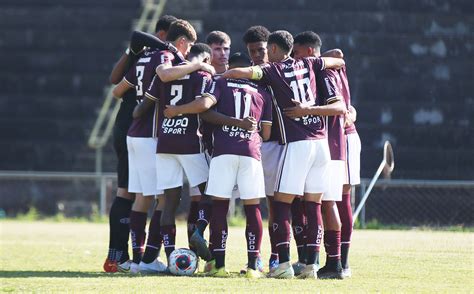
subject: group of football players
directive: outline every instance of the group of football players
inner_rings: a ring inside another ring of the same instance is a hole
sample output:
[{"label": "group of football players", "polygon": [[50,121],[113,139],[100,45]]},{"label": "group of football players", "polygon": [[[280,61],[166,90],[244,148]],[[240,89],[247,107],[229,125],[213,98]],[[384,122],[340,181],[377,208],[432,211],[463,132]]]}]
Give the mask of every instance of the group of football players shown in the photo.
[{"label": "group of football players", "polygon": [[[197,34],[189,22],[165,14],[157,23],[155,35],[134,31],[129,47],[114,67],[110,79],[115,86],[113,95],[122,99],[114,130],[114,145],[118,158],[118,190],[110,211],[110,233],[109,252],[103,268],[106,272],[157,273],[166,272],[168,266],[158,258],[161,246],[168,257],[175,248],[176,229],[175,218],[185,182],[189,183],[190,206],[187,220],[189,248],[205,261],[204,271],[206,275],[218,277],[230,276],[225,266],[225,255],[228,232],[227,217],[231,197],[240,197],[246,217],[247,264],[241,273],[248,278],[263,278],[263,265],[260,251],[263,232],[260,199],[266,198],[268,210],[268,230],[271,246],[268,278],[341,279],[351,276],[348,258],[352,229],[351,186],[359,183],[360,141],[355,128],[356,111],[351,105],[349,88],[342,51],[335,49],[321,53],[321,39],[316,33],[307,31],[294,36],[282,29],[271,33],[264,26],[251,26],[242,37],[249,52],[230,55],[231,38],[224,32],[214,31],[207,36],[206,43],[196,43]],[[290,235],[297,243],[298,262],[290,263]],[[323,238],[327,256],[325,266],[319,269],[319,253]],[[156,205],[146,234],[147,214],[156,199]],[[133,257],[128,254],[129,235],[132,243]],[[205,230],[209,226],[209,243],[205,238]]]}]

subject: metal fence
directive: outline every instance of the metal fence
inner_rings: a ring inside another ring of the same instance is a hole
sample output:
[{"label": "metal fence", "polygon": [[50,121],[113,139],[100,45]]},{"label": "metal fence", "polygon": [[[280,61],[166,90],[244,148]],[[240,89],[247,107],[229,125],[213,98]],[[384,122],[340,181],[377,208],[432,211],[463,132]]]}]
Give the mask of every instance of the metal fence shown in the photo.
[{"label": "metal fence", "polygon": [[[379,224],[388,225],[425,226],[474,226],[474,181],[444,181],[422,180],[386,180],[384,179],[377,182],[359,216],[359,223],[364,227],[370,222]],[[360,200],[370,182],[370,179],[362,179],[360,186],[356,187],[355,205]]]},{"label": "metal fence", "polygon": [[[359,216],[359,223],[363,226],[369,223],[376,223],[385,225],[432,226],[474,226],[474,181],[440,181],[418,180],[379,180],[375,185],[366,203]],[[9,217],[24,212],[33,207],[42,215],[52,215],[63,212],[66,216],[74,216],[89,217],[94,213],[106,215],[116,192],[116,175],[112,173],[39,172],[0,171],[0,207]],[[355,188],[353,207],[357,205],[369,184],[371,179],[362,179],[361,184]],[[183,203],[180,210],[184,213],[187,207],[188,197],[183,197]],[[183,194],[187,194],[186,188]]]}]

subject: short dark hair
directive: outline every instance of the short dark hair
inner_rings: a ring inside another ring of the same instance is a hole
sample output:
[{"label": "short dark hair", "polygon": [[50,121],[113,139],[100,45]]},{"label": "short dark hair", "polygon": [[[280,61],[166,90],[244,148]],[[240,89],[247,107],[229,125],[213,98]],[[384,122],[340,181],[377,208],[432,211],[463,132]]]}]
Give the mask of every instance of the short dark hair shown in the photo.
[{"label": "short dark hair", "polygon": [[250,58],[249,57],[249,56],[244,53],[238,52],[237,52],[230,56],[228,63],[230,68],[239,67],[246,67],[251,66],[252,63]]},{"label": "short dark hair", "polygon": [[283,30],[277,30],[279,31],[275,31],[270,34],[268,40],[268,44],[275,44],[286,53],[287,53],[291,52],[293,45],[293,38],[291,34],[287,31]]},{"label": "short dark hair", "polygon": [[321,39],[319,35],[312,31],[305,31],[296,35],[294,39],[294,44],[305,45],[309,46],[313,48],[321,48],[322,44],[322,43]]},{"label": "short dark hair", "polygon": [[177,20],[178,19],[174,16],[170,15],[164,15],[160,17],[156,24],[155,28],[155,32],[162,30],[166,32],[169,30],[171,23]]},{"label": "short dark hair", "polygon": [[230,39],[229,35],[224,32],[220,31],[213,31],[209,33],[206,38],[206,42],[208,45],[215,44],[219,44],[219,45],[227,42],[230,43],[231,43],[231,39]]},{"label": "short dark hair", "polygon": [[245,44],[259,42],[267,42],[270,34],[269,30],[266,27],[258,25],[259,26],[253,26],[248,29],[245,33],[243,37],[243,40]]},{"label": "short dark hair", "polygon": [[197,56],[203,53],[208,53],[211,57],[212,55],[212,51],[210,47],[206,44],[204,43],[195,43],[191,48],[189,53],[194,55]]},{"label": "short dark hair", "polygon": [[171,23],[167,36],[167,41],[171,41],[172,42],[177,40],[180,36],[184,36],[185,37],[189,40],[193,42],[197,40],[197,35],[195,30],[193,26],[187,21],[182,19],[177,19],[177,20],[172,23]]}]

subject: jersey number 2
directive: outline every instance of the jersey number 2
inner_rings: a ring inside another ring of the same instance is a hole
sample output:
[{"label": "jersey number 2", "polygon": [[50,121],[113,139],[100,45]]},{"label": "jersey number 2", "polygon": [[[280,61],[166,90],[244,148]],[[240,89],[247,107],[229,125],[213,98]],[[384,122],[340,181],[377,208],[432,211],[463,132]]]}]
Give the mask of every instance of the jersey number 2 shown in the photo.
[{"label": "jersey number 2", "polygon": [[182,99],[183,85],[172,85],[171,88],[171,95],[175,97],[170,100],[170,105],[176,105],[177,102]]}]

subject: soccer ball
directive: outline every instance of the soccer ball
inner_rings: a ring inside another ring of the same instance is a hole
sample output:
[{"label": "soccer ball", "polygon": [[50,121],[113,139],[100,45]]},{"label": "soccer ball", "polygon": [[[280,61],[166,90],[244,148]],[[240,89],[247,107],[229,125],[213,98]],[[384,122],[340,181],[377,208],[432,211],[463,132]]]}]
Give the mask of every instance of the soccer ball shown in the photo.
[{"label": "soccer ball", "polygon": [[180,248],[174,250],[169,257],[169,270],[172,274],[180,276],[189,276],[193,275],[197,268],[198,258],[195,253],[191,250],[184,248]]}]

